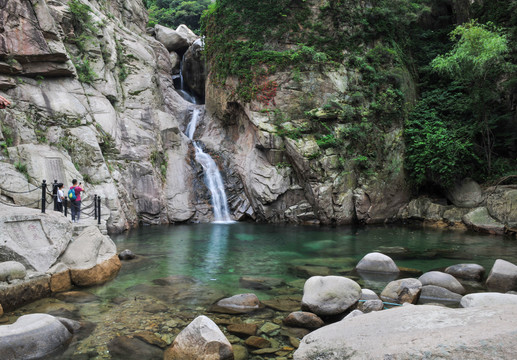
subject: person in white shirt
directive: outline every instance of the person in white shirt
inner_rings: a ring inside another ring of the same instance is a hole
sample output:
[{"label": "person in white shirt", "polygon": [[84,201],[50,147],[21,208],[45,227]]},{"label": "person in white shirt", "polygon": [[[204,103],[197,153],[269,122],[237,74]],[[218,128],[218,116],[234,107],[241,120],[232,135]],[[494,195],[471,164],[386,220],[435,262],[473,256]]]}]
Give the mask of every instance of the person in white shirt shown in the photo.
[{"label": "person in white shirt", "polygon": [[63,207],[64,191],[63,193],[64,184],[62,183],[60,183],[56,186],[58,187],[57,194],[57,211],[62,212],[63,212]]}]

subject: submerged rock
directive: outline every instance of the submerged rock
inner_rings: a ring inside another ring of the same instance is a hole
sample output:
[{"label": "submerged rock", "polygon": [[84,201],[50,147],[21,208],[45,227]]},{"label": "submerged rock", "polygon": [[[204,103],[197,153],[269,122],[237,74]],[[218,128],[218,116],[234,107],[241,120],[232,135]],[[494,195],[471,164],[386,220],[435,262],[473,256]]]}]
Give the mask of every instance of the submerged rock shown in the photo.
[{"label": "submerged rock", "polygon": [[511,358],[515,357],[517,322],[513,321],[517,316],[517,305],[508,305],[489,309],[483,308],[453,309],[428,305],[418,306],[407,305],[354,318],[348,318],[317,330],[304,337],[299,348],[294,354],[294,360],[335,359],[357,360],[366,358],[373,359],[414,359],[431,358],[470,359],[485,360]]},{"label": "submerged rock", "polygon": [[240,336],[246,337],[253,336],[256,334],[258,326],[255,324],[249,324],[245,323],[243,324],[231,324],[227,326],[227,328],[228,332],[235,335]]},{"label": "submerged rock", "polygon": [[78,322],[66,319],[62,319],[46,314],[31,314],[20,317],[14,324],[0,326],[0,352],[2,360],[33,359],[38,359],[49,355],[63,348],[72,337],[74,332],[80,327]]},{"label": "submerged rock", "polygon": [[281,286],[284,282],[283,280],[278,278],[264,277],[248,277],[244,276],[239,279],[239,283],[241,287],[249,289],[260,290],[269,290],[275,287]]},{"label": "submerged rock", "polygon": [[465,289],[457,279],[452,275],[437,271],[430,271],[420,276],[418,280],[422,283],[423,286],[428,285],[433,285],[442,287],[447,289],[458,294],[465,294]]},{"label": "submerged rock", "polygon": [[302,300],[302,310],[306,310],[319,315],[334,315],[342,313],[358,301],[361,295],[361,287],[354,281],[344,277],[334,276],[328,276],[324,277],[316,276],[307,280],[304,287],[304,294]]},{"label": "submerged rock", "polygon": [[163,360],[163,350],[156,346],[152,345],[141,339],[136,337],[123,336],[119,336],[108,342],[108,347],[110,354],[113,359],[138,360],[144,359],[149,360]]},{"label": "submerged rock", "polygon": [[234,358],[232,346],[216,324],[212,320],[205,316],[200,316],[195,319],[183,330],[178,334],[174,341],[172,346],[166,350],[164,360],[208,359],[219,360],[229,360]]},{"label": "submerged rock", "polygon": [[505,292],[515,290],[517,290],[517,265],[511,263],[507,261],[501,259],[497,259],[494,264],[487,278],[486,283],[487,287],[489,291]]},{"label": "submerged rock", "polygon": [[245,294],[240,294],[232,296],[233,297],[223,299],[217,302],[216,306],[212,310],[214,311],[233,314],[238,313],[246,313],[254,311],[258,309],[260,305],[260,301],[256,295],[251,293]]},{"label": "submerged rock", "polygon": [[468,280],[472,280],[479,281],[481,280],[485,272],[485,268],[483,266],[476,264],[457,264],[448,267],[445,269],[445,273],[449,274],[457,278]]},{"label": "submerged rock", "polygon": [[323,321],[320,317],[315,314],[308,312],[297,311],[289,314],[283,321],[284,324],[291,327],[300,327],[310,329],[316,329],[321,327],[325,325]]},{"label": "submerged rock", "polygon": [[369,272],[392,273],[398,273],[399,270],[394,261],[389,257],[383,254],[374,252],[366,255],[360,260],[355,269],[360,272]]}]

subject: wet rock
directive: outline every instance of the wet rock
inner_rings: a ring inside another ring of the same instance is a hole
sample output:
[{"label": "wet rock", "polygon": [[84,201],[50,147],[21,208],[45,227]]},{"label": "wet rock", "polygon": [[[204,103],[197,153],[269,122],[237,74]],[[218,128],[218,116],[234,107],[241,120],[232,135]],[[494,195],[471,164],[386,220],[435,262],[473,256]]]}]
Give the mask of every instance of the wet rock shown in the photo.
[{"label": "wet rock", "polygon": [[242,324],[231,324],[227,326],[227,329],[229,333],[242,337],[246,337],[253,336],[256,334],[258,328],[256,324],[249,324],[246,323]]},{"label": "wet rock", "polygon": [[172,70],[172,74],[178,74],[180,70],[181,59],[177,53],[173,51],[171,52],[170,53],[170,59]]},{"label": "wet rock", "polygon": [[234,358],[232,347],[230,343],[218,327],[212,320],[205,316],[200,316],[195,319],[183,330],[178,334],[173,343],[172,347],[168,348],[165,354],[164,360],[206,359],[223,360],[229,360]]},{"label": "wet rock", "polygon": [[292,337],[301,339],[302,338],[309,333],[310,333],[310,330],[303,328],[293,328],[289,327],[281,330],[281,334],[288,337]]},{"label": "wet rock", "polygon": [[93,294],[87,292],[81,291],[67,291],[69,292],[64,292],[56,294],[55,297],[60,300],[65,302],[72,303],[86,303],[99,301],[99,297]]},{"label": "wet rock", "polygon": [[422,284],[419,280],[411,278],[402,279],[390,282],[381,293],[380,298],[384,301],[389,302],[400,303],[398,304],[407,303],[416,304],[420,296],[421,296]]},{"label": "wet rock", "polygon": [[270,322],[266,322],[261,326],[259,330],[261,334],[262,333],[271,336],[274,332],[280,329],[280,326],[276,324]]},{"label": "wet rock", "polygon": [[483,192],[479,184],[470,178],[467,178],[455,184],[452,188],[448,189],[447,194],[448,199],[456,206],[463,208],[471,208],[479,206],[483,201]]},{"label": "wet rock", "polygon": [[252,354],[257,355],[270,354],[274,354],[279,351],[279,348],[262,348],[264,349],[256,350],[252,351]]},{"label": "wet rock", "polygon": [[234,314],[235,313],[248,313],[259,309],[260,303],[259,299],[256,295],[251,293],[246,294],[240,294],[232,296],[233,297],[223,299],[217,302],[216,306],[218,306],[212,310],[219,312]]},{"label": "wet rock", "polygon": [[332,276],[320,277],[322,276],[315,276],[307,280],[304,287],[304,294],[302,300],[302,310],[306,310],[319,315],[332,315],[339,314],[345,311],[359,300],[361,293],[361,287],[354,281],[344,277]]},{"label": "wet rock", "polygon": [[0,352],[2,359],[39,359],[53,353],[64,346],[72,337],[74,332],[79,328],[79,324],[72,320],[56,318],[50,315],[44,314],[31,314],[20,317],[14,324],[0,326]]},{"label": "wet rock", "polygon": [[383,254],[374,252],[366,255],[360,260],[355,269],[359,272],[370,272],[393,273],[398,273],[399,269],[391,258]]},{"label": "wet rock", "polygon": [[486,207],[481,207],[474,209],[462,217],[462,221],[470,228],[476,231],[484,232],[492,234],[496,234],[501,235],[504,233],[504,225],[495,219],[491,217]]},{"label": "wet rock", "polygon": [[168,310],[169,309],[165,304],[153,302],[153,303],[145,305],[143,308],[144,311],[149,313],[156,314],[154,313],[164,312]]},{"label": "wet rock", "polygon": [[153,333],[149,331],[144,331],[136,333],[133,336],[151,345],[157,346],[162,349],[166,348],[168,344],[162,339],[157,336]]},{"label": "wet rock", "polygon": [[275,287],[278,287],[284,284],[284,282],[282,279],[266,277],[242,277],[239,279],[239,283],[242,288],[257,290],[269,290]]},{"label": "wet rock", "polygon": [[296,311],[300,309],[300,303],[301,299],[293,298],[289,297],[285,298],[278,297],[280,298],[271,299],[262,301],[264,305],[270,308],[278,311],[289,312]]},{"label": "wet rock", "polygon": [[493,292],[487,293],[477,293],[465,295],[460,301],[460,305],[465,308],[471,307],[488,306],[493,307],[510,304],[517,304],[517,295],[511,294],[505,294]]},{"label": "wet rock", "polygon": [[131,250],[127,249],[124,250],[118,254],[119,259],[122,260],[131,260],[136,258],[136,256]]},{"label": "wet rock", "polygon": [[310,329],[316,329],[324,326],[323,320],[315,314],[307,312],[297,311],[288,315],[283,321],[286,326],[295,327],[300,327]]},{"label": "wet rock", "polygon": [[188,49],[184,56],[182,71],[184,80],[187,87],[193,91],[198,96],[205,98],[205,88],[207,73],[207,68],[204,55],[203,56],[204,44],[202,39],[197,39]]},{"label": "wet rock", "polygon": [[0,298],[5,312],[6,311],[11,311],[21,306],[40,299],[51,296],[50,287],[50,276],[46,275],[31,277],[28,280],[20,281],[10,284],[4,283],[0,283]]},{"label": "wet rock", "polygon": [[187,49],[189,46],[189,41],[185,35],[174,30],[157,24],[155,27],[155,35],[157,40],[165,46],[168,51],[172,51],[183,50]]},{"label": "wet rock", "polygon": [[371,300],[361,301],[358,303],[357,310],[359,310],[363,312],[364,313],[370,313],[370,312],[383,310],[384,306],[383,301],[379,299],[377,300]]},{"label": "wet rock", "polygon": [[482,266],[477,264],[457,264],[447,267],[444,272],[458,278],[467,280],[471,280],[480,281],[483,277],[486,269]]},{"label": "wet rock", "polygon": [[330,270],[328,267],[320,266],[293,266],[292,269],[293,273],[297,276],[306,278],[314,276],[326,276],[330,274]]},{"label": "wet rock", "polygon": [[6,261],[4,262],[0,262],[0,281],[9,282],[16,279],[24,279],[27,273],[26,269],[24,265],[18,262],[14,261]]},{"label": "wet rock", "polygon": [[50,284],[50,289],[53,293],[66,291],[72,288],[72,284],[70,272],[67,266],[61,263],[60,263],[49,269],[49,273],[51,273]]},{"label": "wet rock", "polygon": [[115,278],[121,267],[121,263],[116,254],[113,257],[100,263],[89,269],[71,269],[70,273],[72,282],[77,286],[87,287],[97,285],[103,284]]},{"label": "wet rock", "polygon": [[462,297],[461,295],[451,291],[445,288],[433,285],[427,285],[422,287],[422,290],[420,295],[419,304],[431,303],[435,303],[452,304],[459,303]]},{"label": "wet rock", "polygon": [[365,358],[366,353],[370,359],[402,359],[429,358],[476,359],[483,360],[513,358],[517,344],[515,333],[517,325],[514,320],[517,316],[517,305],[508,305],[490,309],[482,308],[454,309],[427,305],[421,306],[408,305],[353,318],[348,318],[317,330],[304,337],[299,348],[294,354],[294,360],[308,360],[321,358],[325,355],[332,354],[329,358],[357,360]]},{"label": "wet rock", "polygon": [[184,285],[195,284],[199,282],[194,278],[189,276],[183,275],[173,275],[168,277],[156,279],[155,278],[152,282],[157,285],[164,286],[171,286]]},{"label": "wet rock", "polygon": [[437,271],[430,271],[420,276],[418,280],[422,283],[423,286],[428,285],[433,285],[445,288],[451,291],[461,295],[465,294],[465,289],[457,279],[452,275]]},{"label": "wet rock", "polygon": [[369,289],[365,289],[365,288],[361,290],[361,295],[360,300],[378,300],[379,298],[377,294],[373,291]]},{"label": "wet rock", "polygon": [[249,355],[246,347],[241,345],[235,344],[234,346],[233,344],[234,360],[247,360]]},{"label": "wet rock", "polygon": [[517,290],[517,266],[514,264],[507,261],[501,259],[497,259],[494,264],[488,276],[486,281],[486,285],[489,291],[504,292],[515,290]]},{"label": "wet rock", "polygon": [[148,343],[140,339],[126,336],[119,336],[108,342],[108,348],[112,359],[116,359],[139,360],[144,359],[155,360],[159,360],[163,359],[163,350],[156,346],[148,344]]},{"label": "wet rock", "polygon": [[268,340],[258,336],[252,336],[247,339],[246,338],[245,344],[251,347],[257,348],[259,349],[268,348],[271,346],[271,342]]}]

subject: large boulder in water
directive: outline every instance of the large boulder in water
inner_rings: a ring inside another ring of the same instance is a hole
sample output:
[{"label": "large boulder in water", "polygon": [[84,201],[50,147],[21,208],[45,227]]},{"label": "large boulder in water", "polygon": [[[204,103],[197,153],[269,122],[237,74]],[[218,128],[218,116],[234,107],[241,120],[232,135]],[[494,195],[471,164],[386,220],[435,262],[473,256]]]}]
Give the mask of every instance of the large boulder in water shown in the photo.
[{"label": "large boulder in water", "polygon": [[2,360],[33,359],[37,359],[45,357],[63,348],[72,337],[74,332],[79,328],[79,323],[71,320],[58,318],[45,314],[32,314],[22,316],[13,324],[0,326],[0,352]]},{"label": "large boulder in water", "polygon": [[488,276],[486,281],[486,285],[489,291],[504,292],[515,290],[517,290],[517,265],[501,259],[497,259],[494,264],[489,275]]},{"label": "large boulder in water", "polygon": [[389,257],[381,253],[375,252],[366,255],[360,260],[355,269],[360,272],[368,272],[391,273],[398,273],[399,270],[394,261]]},{"label": "large boulder in water", "polygon": [[183,330],[176,337],[172,346],[165,353],[164,360],[190,360],[199,359],[222,360],[229,360],[234,358],[232,346],[222,332],[214,322],[205,316],[200,316],[195,319]]},{"label": "large boulder in water", "polygon": [[256,295],[251,293],[241,294],[235,295],[229,298],[226,298],[219,300],[213,310],[218,312],[234,314],[239,313],[248,313],[254,311],[258,309],[260,305],[260,301]]},{"label": "large boulder in water", "polygon": [[359,300],[361,296],[361,287],[354,281],[344,277],[334,276],[315,276],[310,278],[305,282],[302,301],[302,309],[309,311],[318,315],[333,315],[342,313]]},{"label": "large boulder in water", "polygon": [[419,280],[411,278],[407,278],[390,282],[381,293],[381,298],[383,301],[402,304],[403,303],[408,303],[417,304],[422,288],[422,284]]},{"label": "large boulder in water", "polygon": [[457,309],[426,305],[418,306],[406,305],[404,306],[345,319],[317,330],[304,337],[298,349],[294,354],[294,360],[335,359],[361,360],[366,359],[411,359],[434,358],[487,360],[496,359],[511,359],[515,357],[517,324],[517,305],[507,305],[495,308],[479,308]]},{"label": "large boulder in water", "polygon": [[477,264],[457,264],[448,267],[445,269],[445,273],[449,274],[457,278],[468,280],[472,280],[479,281],[482,279],[486,269],[482,266]]},{"label": "large boulder in water", "polygon": [[465,289],[457,279],[452,275],[437,271],[430,271],[420,276],[418,280],[422,283],[423,286],[430,285],[440,286],[458,294],[465,294]]}]

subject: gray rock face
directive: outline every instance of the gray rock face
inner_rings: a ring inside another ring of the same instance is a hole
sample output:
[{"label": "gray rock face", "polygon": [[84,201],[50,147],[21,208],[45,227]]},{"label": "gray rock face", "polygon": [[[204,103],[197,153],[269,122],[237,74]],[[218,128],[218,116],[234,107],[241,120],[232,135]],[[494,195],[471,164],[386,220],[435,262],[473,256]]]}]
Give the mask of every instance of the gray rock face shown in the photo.
[{"label": "gray rock face", "polygon": [[359,300],[361,293],[361,287],[354,281],[344,277],[334,276],[315,276],[308,279],[304,286],[304,292],[302,300],[302,309],[320,315],[332,315],[339,314],[345,311]]},{"label": "gray rock face", "polygon": [[486,281],[486,285],[489,291],[505,292],[515,290],[517,290],[517,266],[507,261],[501,259],[497,259],[494,264],[488,276]]},{"label": "gray rock face", "polygon": [[31,314],[20,317],[14,324],[0,326],[0,352],[4,360],[31,359],[35,359],[42,358],[51,354],[64,346],[73,335],[73,328],[78,329],[78,323],[67,319],[60,321],[60,319],[46,314]]},{"label": "gray rock face", "polygon": [[171,348],[168,349],[165,355],[165,359],[170,360],[199,359],[229,360],[234,358],[232,346],[215,323],[206,316],[199,316],[177,335]]},{"label": "gray rock face", "polygon": [[450,201],[455,205],[459,207],[468,208],[476,207],[480,205],[484,200],[483,196],[483,192],[479,184],[470,178],[467,178],[456,184],[450,189],[448,190],[447,195]]},{"label": "gray rock face", "polygon": [[498,221],[511,227],[517,226],[517,189],[503,186],[495,189],[488,188],[486,192],[490,194],[487,199],[487,208],[490,215]]},{"label": "gray rock face", "polygon": [[[402,359],[443,358],[445,348],[448,359],[472,359],[487,360],[497,358],[513,358],[517,342],[515,335],[517,324],[514,320],[517,315],[517,305],[508,305],[495,308],[483,308],[453,309],[427,305],[421,306],[408,305],[344,320],[317,330],[304,337],[299,348],[294,354],[294,360],[337,359],[347,359],[354,360],[365,359],[365,353],[369,359]],[[387,326],[378,326],[383,323]]]},{"label": "gray rock face", "polygon": [[205,59],[203,55],[204,43],[202,39],[198,39],[189,47],[184,57],[184,61],[182,69],[184,81],[188,88],[192,90],[198,97],[205,98],[205,90],[207,71],[207,67],[205,63]]},{"label": "gray rock face", "polygon": [[445,273],[449,274],[457,278],[468,280],[472,280],[479,281],[483,278],[485,271],[484,267],[480,265],[476,264],[458,264],[450,266],[445,269]]},{"label": "gray rock face", "polygon": [[383,301],[390,302],[398,303],[400,304],[405,303],[409,303],[416,304],[420,296],[422,288],[422,284],[419,280],[411,278],[402,279],[390,282],[385,288],[382,292],[380,296]]},{"label": "gray rock face", "polygon": [[35,270],[41,272],[46,272],[55,263],[58,258],[66,249],[72,237],[72,230],[70,222],[59,213],[52,211],[42,214],[39,210],[23,208],[16,208],[0,205],[0,261],[4,261],[13,260],[21,263],[29,270]]},{"label": "gray rock face", "polygon": [[247,293],[249,294],[241,294],[235,295],[229,298],[222,299],[217,302],[217,306],[230,311],[237,313],[247,313],[255,310],[259,308],[260,302],[258,298],[255,294]]},{"label": "gray rock face", "polygon": [[174,30],[157,24],[155,27],[155,35],[157,40],[165,46],[168,51],[172,51],[183,50],[189,47],[189,43],[188,39],[185,35]]},{"label": "gray rock face", "polygon": [[111,258],[116,255],[116,246],[110,238],[103,235],[96,226],[90,226],[83,231],[68,247],[59,260],[72,269],[89,269]]},{"label": "gray rock face", "polygon": [[465,295],[460,301],[460,305],[465,308],[474,307],[480,307],[484,306],[489,307],[497,307],[497,306],[513,304],[517,305],[517,295],[513,294],[507,294],[497,293],[477,293]]},{"label": "gray rock face", "polygon": [[189,46],[193,44],[198,38],[199,40],[199,36],[197,35],[185,25],[183,23],[176,28],[176,32],[187,38],[189,45]]},{"label": "gray rock face", "polygon": [[283,321],[285,325],[293,327],[298,327],[310,329],[316,329],[324,326],[323,320],[316,315],[308,312],[297,311],[289,314]]},{"label": "gray rock face", "polygon": [[428,285],[433,285],[442,287],[447,289],[458,294],[464,294],[465,290],[459,281],[453,276],[449,274],[437,271],[430,271],[420,276],[418,280],[422,283],[423,286]]},{"label": "gray rock face", "polygon": [[462,298],[462,296],[445,288],[439,286],[431,285],[422,286],[422,290],[420,296],[419,303],[445,303],[443,304],[459,303]]},{"label": "gray rock face", "polygon": [[389,257],[383,254],[374,252],[375,253],[370,253],[364,256],[357,265],[356,268],[357,271],[366,272],[395,273],[399,273],[399,270],[394,261]]},{"label": "gray rock face", "polygon": [[17,279],[24,279],[27,273],[24,265],[18,262],[14,261],[8,261],[4,262],[0,262],[0,281],[9,281]]},{"label": "gray rock face", "polygon": [[462,217],[462,221],[470,228],[477,231],[489,233],[502,235],[504,232],[504,225],[492,217],[490,215],[486,207],[480,207],[475,209],[474,209]]}]

